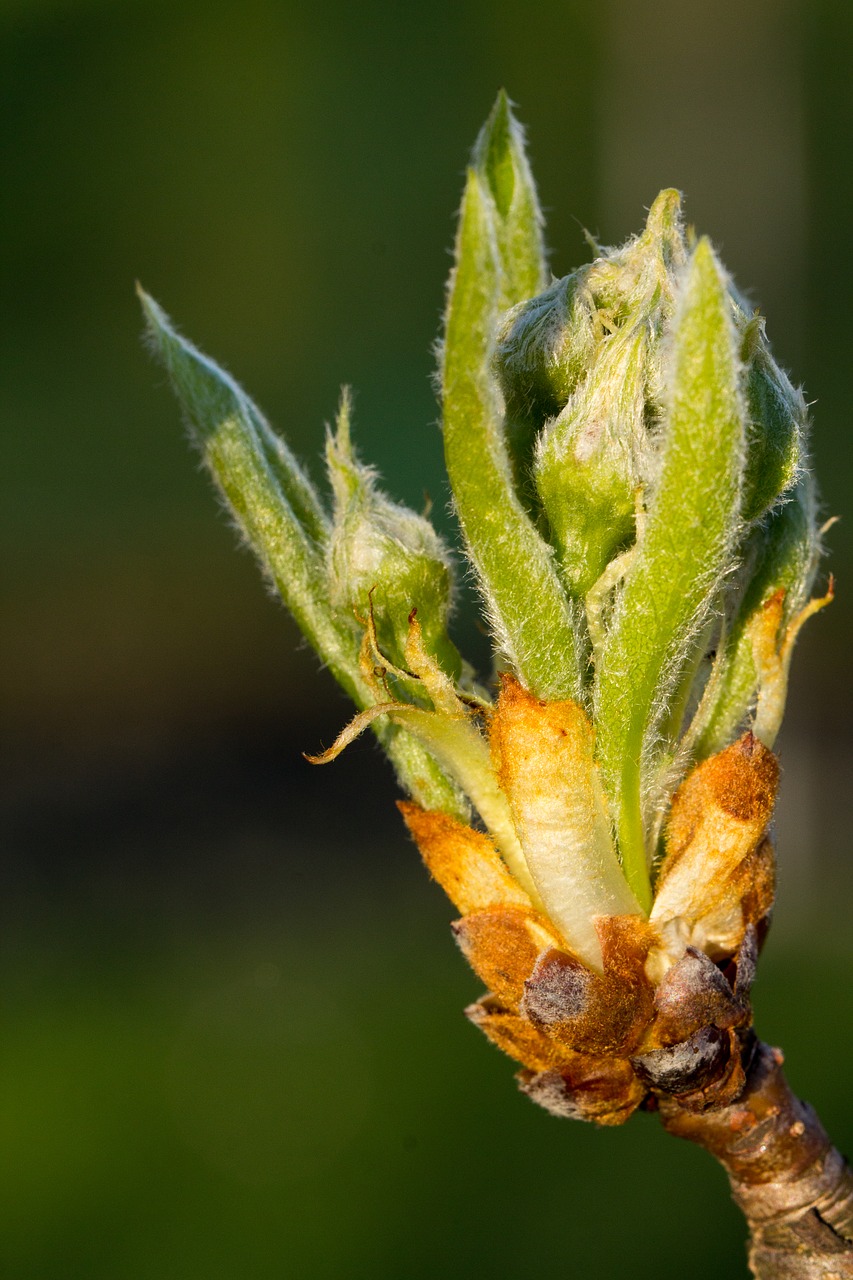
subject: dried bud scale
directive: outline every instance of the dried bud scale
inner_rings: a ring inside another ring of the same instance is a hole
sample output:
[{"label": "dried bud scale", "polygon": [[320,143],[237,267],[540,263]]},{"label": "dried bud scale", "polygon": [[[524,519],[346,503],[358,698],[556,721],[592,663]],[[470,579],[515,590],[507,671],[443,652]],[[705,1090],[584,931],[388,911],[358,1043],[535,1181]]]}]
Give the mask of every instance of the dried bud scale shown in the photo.
[{"label": "dried bud scale", "polygon": [[[488,993],[465,1012],[518,1065],[524,1092],[555,1114],[620,1125],[640,1106],[660,1110],[667,1128],[706,1145],[723,1160],[752,1229],[756,1275],[853,1275],[850,1176],[811,1115],[790,1098],[768,1051],[754,1039],[749,993],[774,897],[775,867],[769,831],[779,777],[773,745],[782,719],[793,646],[802,623],[832,597],[810,598],[820,553],[804,399],[773,359],[763,324],[732,286],[709,241],[685,236],[679,193],[664,190],[652,204],[643,233],[558,281],[548,280],[539,206],[520,129],[502,93],[476,143],[466,178],[439,356],[446,465],[465,552],[476,576],[502,677],[492,696],[478,684],[450,638],[453,561],[427,517],[390,500],[353,449],[348,392],[326,445],[332,509],[235,382],[176,333],[159,307],[143,295],[151,339],[166,365],[209,467],[244,533],[313,647],[356,703],[358,715],[317,763],[333,759],[363,728],[374,728],[408,797],[399,807],[428,868],[461,913],[453,934]],[[730,1135],[742,1121],[745,1133],[767,1132],[764,1162]],[[785,1137],[765,1096],[793,1119]]]}]

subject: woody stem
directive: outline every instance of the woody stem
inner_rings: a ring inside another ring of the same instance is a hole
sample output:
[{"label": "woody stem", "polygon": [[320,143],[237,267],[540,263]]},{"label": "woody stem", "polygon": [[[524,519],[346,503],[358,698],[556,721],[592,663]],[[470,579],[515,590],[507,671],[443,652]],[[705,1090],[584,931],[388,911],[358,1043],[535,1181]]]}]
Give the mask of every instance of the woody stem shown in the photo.
[{"label": "woody stem", "polygon": [[845,1280],[853,1279],[853,1172],[831,1143],[813,1109],[793,1095],[781,1069],[781,1052],[756,1042],[743,1095],[732,1105],[702,1113],[688,1111],[671,1096],[659,1097],[661,1119],[667,1131],[703,1146],[727,1169],[735,1201],[744,1212],[750,1231],[749,1263],[756,1280]]}]

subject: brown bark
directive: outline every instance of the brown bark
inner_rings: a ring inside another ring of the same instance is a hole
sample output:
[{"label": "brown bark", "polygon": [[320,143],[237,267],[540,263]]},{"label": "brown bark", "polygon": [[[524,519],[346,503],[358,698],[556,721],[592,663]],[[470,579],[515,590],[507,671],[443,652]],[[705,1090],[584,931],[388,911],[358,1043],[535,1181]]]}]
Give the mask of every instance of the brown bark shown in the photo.
[{"label": "brown bark", "polygon": [[721,1162],[729,1176],[733,1197],[744,1213],[750,1229],[749,1263],[758,1280],[853,1280],[853,1172],[830,1141],[812,1108],[793,1095],[781,1069],[781,1052],[754,1041],[744,1092],[730,1105],[701,1112],[686,1109],[671,1096],[658,1095],[661,1118],[667,1131],[703,1146]]}]

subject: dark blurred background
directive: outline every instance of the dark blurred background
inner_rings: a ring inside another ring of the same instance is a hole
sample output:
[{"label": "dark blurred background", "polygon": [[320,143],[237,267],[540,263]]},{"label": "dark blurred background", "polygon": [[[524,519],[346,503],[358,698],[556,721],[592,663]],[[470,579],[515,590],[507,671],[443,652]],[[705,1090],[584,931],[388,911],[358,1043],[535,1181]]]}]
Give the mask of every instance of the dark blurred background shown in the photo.
[{"label": "dark blurred background", "polygon": [[[761,1033],[786,1049],[793,1084],[816,1104],[839,1144],[853,1146],[850,1086],[850,643],[853,627],[850,413],[853,155],[853,8],[844,0],[606,0],[275,3],[271,0],[2,0],[2,437],[4,844],[0,890],[0,1274],[20,1280],[150,1280],[479,1276],[710,1277],[745,1275],[741,1222],[711,1161],[637,1116],[625,1130],[602,1132],[550,1119],[516,1093],[511,1068],[460,1015],[479,990],[448,936],[451,909],[425,876],[393,810],[394,786],[378,754],[363,741],[328,770],[311,770],[299,753],[329,741],[348,711],[234,540],[182,435],[175,404],[141,345],[133,282],[138,277],[197,342],[227,364],[313,466],[342,381],[356,387],[356,437],[398,498],[446,507],[431,369],[463,164],[478,127],[503,83],[526,121],[558,275],[587,258],[581,227],[612,243],[635,231],[659,186],[684,188],[689,218],[717,241],[730,268],[766,314],[778,354],[816,400],[814,447],[827,512],[844,518],[830,535],[839,598],[801,640],[785,737],[778,910],[756,994]],[[482,654],[484,641],[469,622],[462,638]]]}]

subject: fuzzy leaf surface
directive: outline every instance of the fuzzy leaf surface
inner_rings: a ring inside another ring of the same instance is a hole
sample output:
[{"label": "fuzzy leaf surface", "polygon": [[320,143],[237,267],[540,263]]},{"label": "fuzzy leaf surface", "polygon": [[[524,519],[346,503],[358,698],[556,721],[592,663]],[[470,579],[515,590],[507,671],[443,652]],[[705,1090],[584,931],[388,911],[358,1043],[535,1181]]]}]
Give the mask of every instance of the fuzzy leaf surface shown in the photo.
[{"label": "fuzzy leaf surface", "polygon": [[493,202],[473,168],[468,175],[456,243],[456,265],[450,284],[442,371],[445,459],[459,519],[497,639],[522,682],[541,697],[557,698],[578,695],[580,680],[571,608],[560,582],[552,552],[534,526],[516,494],[504,433],[501,407],[491,366],[502,273],[494,222]]},{"label": "fuzzy leaf surface", "polygon": [[613,806],[621,855],[627,878],[642,905],[648,909],[650,894],[642,808],[643,763],[653,744],[656,727],[690,641],[704,621],[714,592],[731,563],[739,523],[740,495],[745,449],[745,422],[736,339],[724,281],[709,242],[701,240],[692,256],[676,316],[666,391],[667,398],[661,470],[644,531],[618,597],[597,676],[596,723],[599,736],[599,756]]}]

